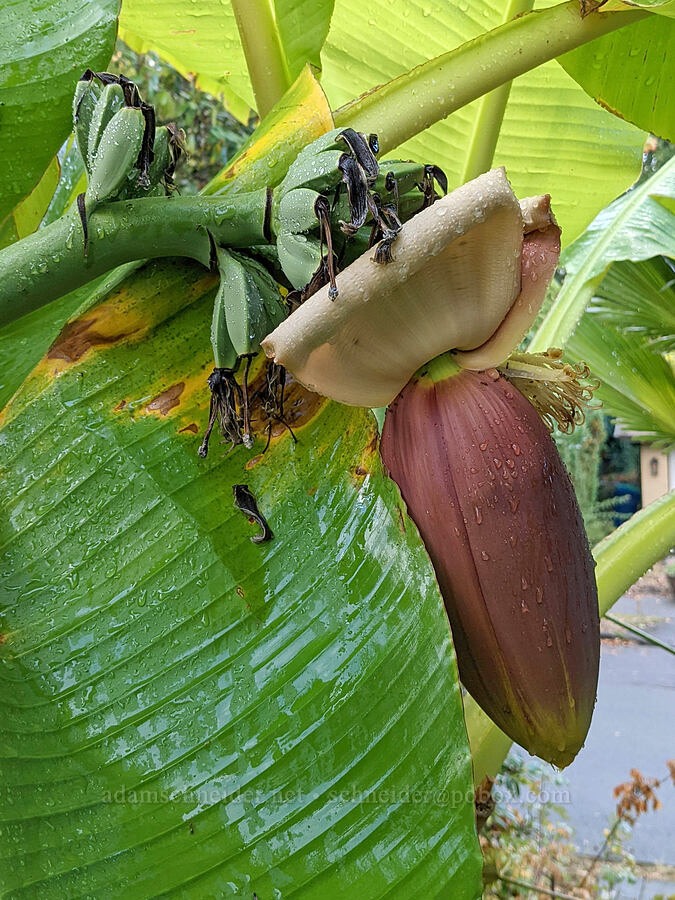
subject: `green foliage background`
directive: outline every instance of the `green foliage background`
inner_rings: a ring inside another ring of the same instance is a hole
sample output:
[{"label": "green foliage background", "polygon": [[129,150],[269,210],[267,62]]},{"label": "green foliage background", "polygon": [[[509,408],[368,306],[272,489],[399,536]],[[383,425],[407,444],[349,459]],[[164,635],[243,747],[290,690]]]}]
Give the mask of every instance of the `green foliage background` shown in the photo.
[{"label": "green foliage background", "polygon": [[252,133],[256,120],[253,116],[248,124],[243,124],[224,108],[222,97],[212,95],[199,89],[194,78],[186,78],[152,52],[137,54],[122,41],[118,40],[110,67],[111,71],[125,75],[137,83],[142,95],[152,101],[159,122],[174,122],[184,130],[187,158],[182,159],[176,173],[175,182],[181,193],[196,193],[217,175]]}]

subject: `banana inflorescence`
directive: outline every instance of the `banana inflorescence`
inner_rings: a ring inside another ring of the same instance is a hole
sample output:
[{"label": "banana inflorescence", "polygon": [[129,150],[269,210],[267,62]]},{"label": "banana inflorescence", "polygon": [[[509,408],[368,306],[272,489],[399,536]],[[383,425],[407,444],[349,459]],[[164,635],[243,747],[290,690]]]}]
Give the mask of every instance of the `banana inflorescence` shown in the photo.
[{"label": "banana inflorescence", "polygon": [[[251,358],[259,350],[260,342],[274,325],[324,285],[329,285],[331,299],[337,299],[336,272],[370,247],[375,247],[373,259],[380,264],[392,260],[392,246],[404,221],[436,200],[435,185],[447,190],[446,178],[439,168],[398,160],[377,163],[378,138],[342,128],[325,134],[299,152],[280,185],[270,194],[269,229],[275,243],[267,248],[258,248],[260,257],[274,272],[274,279],[262,265],[247,256],[216,247],[215,254],[221,281],[213,309],[212,334],[215,368],[209,379],[211,402],[209,426],[199,452],[205,457],[213,425],[218,421],[222,435],[232,444],[252,445],[249,410],[248,370]],[[275,419],[289,427],[282,410],[286,370],[268,362],[265,383],[254,395],[270,425]],[[290,288],[282,302],[277,280]],[[242,359],[245,363],[241,384],[235,377]]]},{"label": "banana inflorescence", "polygon": [[290,302],[301,302],[325,284],[330,282],[332,299],[337,297],[335,278],[337,267],[347,265],[370,246],[376,246],[374,261],[385,263],[391,259],[392,247],[402,223],[435,199],[434,180],[446,191],[448,183],[440,169],[412,162],[394,160],[377,163],[378,141],[375,135],[366,136],[351,129],[339,129],[327,133],[302,150],[274,194],[271,225],[276,237],[276,248],[280,267],[294,289]]},{"label": "banana inflorescence", "polygon": [[[446,178],[438,168],[398,159],[378,164],[378,139],[347,128],[329,131],[300,152],[277,188],[269,191],[265,233],[270,244],[245,251],[223,247],[209,229],[212,267],[219,272],[220,285],[215,297],[211,333],[215,368],[208,381],[211,391],[210,421],[198,453],[207,455],[209,437],[216,422],[228,442],[252,447],[249,407],[254,398],[270,424],[275,420],[288,426],[283,414],[284,368],[267,362],[262,387],[249,398],[248,374],[252,358],[259,352],[260,342],[286,315],[324,285],[329,285],[331,299],[337,299],[336,272],[372,246],[376,263],[391,261],[392,249],[403,222],[436,200],[435,184],[446,190]],[[77,85],[73,105],[74,132],[87,172],[87,189],[76,198],[87,253],[88,218],[104,203],[172,194],[174,170],[183,148],[183,134],[173,125],[156,127],[153,107],[143,101],[135,84],[125,77],[86,70]],[[242,368],[244,377],[238,381],[235,374]]]}]

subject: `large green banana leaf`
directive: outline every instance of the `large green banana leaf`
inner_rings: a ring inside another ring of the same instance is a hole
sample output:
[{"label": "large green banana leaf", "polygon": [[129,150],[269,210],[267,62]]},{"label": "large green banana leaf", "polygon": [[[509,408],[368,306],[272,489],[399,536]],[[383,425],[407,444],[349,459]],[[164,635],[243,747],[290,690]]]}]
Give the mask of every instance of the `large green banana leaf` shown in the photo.
[{"label": "large green banana leaf", "polygon": [[675,443],[675,371],[665,352],[671,348],[675,321],[672,270],[662,258],[675,259],[675,214],[668,208],[675,197],[675,155],[648,178],[604,209],[585,232],[561,255],[561,266],[566,276],[553,304],[530,342],[530,348],[539,352],[550,346],[565,346],[572,355],[588,364],[601,385],[597,395],[608,414],[615,416],[628,429],[638,431],[659,444]]},{"label": "large green banana leaf", "polygon": [[638,126],[669,140],[675,140],[675,107],[672,94],[672,81],[675,68],[675,21],[663,16],[652,16],[627,30],[622,30],[606,36],[564,55],[560,61],[567,72],[601,105]]},{"label": "large green banana leaf", "polygon": [[675,213],[668,207],[675,199],[675,155],[653,175],[617,199],[599,213],[589,227],[561,256],[561,267],[567,272],[562,287],[549,311],[534,335],[530,345],[532,350],[543,351],[552,346],[564,346],[572,335],[597,286],[612,263],[621,260],[641,261],[659,255],[675,257]]},{"label": "large green banana leaf", "polygon": [[110,59],[115,39],[120,0],[54,0],[48,3],[34,0],[19,0],[0,4],[0,155],[3,165],[3,176],[0,186],[0,225],[22,199],[34,188],[71,129],[71,106],[75,83],[85,68],[103,69]]},{"label": "large green banana leaf", "polygon": [[601,316],[603,321],[609,322],[643,339],[646,346],[666,354],[675,352],[675,261],[664,256],[658,256],[639,262],[622,261],[613,263],[599,286],[593,299],[593,313]]},{"label": "large green banana leaf", "polygon": [[[405,144],[396,155],[434,162],[446,170],[452,187],[479,173],[473,170],[475,156],[482,156],[482,142],[495,143],[503,112],[504,122],[496,148],[495,164],[505,165],[517,194],[551,192],[567,243],[582,231],[597,212],[637,178],[644,134],[597,106],[584,91],[553,62],[516,80],[505,111],[489,107],[489,116],[483,113],[485,100],[474,102]],[[337,0],[322,53],[322,85],[333,108],[425,61],[451,49],[531,7],[527,0],[513,0],[504,7],[482,0],[458,4],[426,0],[411,0],[397,5],[387,0],[373,0],[366,4],[353,0]],[[183,71],[204,72],[213,90],[235,91],[237,97],[252,105],[254,100],[230,2],[200,0],[198,16],[190,4],[168,3],[163,0],[124,0],[121,19],[121,35],[137,47],[151,47]],[[227,69],[222,66],[224,45],[227,49]]]},{"label": "large green banana leaf", "polygon": [[[596,396],[602,401],[604,411],[616,418],[628,430],[640,432],[644,440],[667,446],[675,445],[675,373],[669,360],[647,344],[641,334],[610,323],[599,313],[586,313],[569,343],[569,354],[588,363],[593,375],[601,382]],[[634,294],[633,302],[638,305],[641,297]]]},{"label": "large green banana leaf", "polygon": [[[480,858],[473,823],[471,766],[448,624],[428,558],[393,484],[381,473],[374,420],[367,411],[343,408],[295,388],[285,401],[298,441],[280,427],[265,455],[263,435],[251,452],[214,445],[206,462],[196,453],[208,414],[205,378],[211,366],[208,333],[215,278],[194,265],[150,265],[66,328],[5,411],[2,432],[2,612],[0,750],[2,757],[2,888],[8,897],[190,897],[223,896],[364,898],[442,896],[472,900],[480,895]],[[275,534],[270,543],[251,543],[257,530],[232,503],[232,485],[248,483]]]},{"label": "large green banana leaf", "polygon": [[[625,429],[641,433],[643,439],[658,445],[675,446],[675,371],[670,353],[675,345],[675,295],[672,258],[658,256],[634,262],[620,259],[610,265],[595,291],[590,305],[568,343],[569,354],[589,364],[594,377],[601,382],[596,397],[602,401],[604,411],[617,419]],[[662,251],[675,256],[675,246],[665,240],[661,244]]]},{"label": "large green banana leaf", "polygon": [[[252,0],[226,0],[222,3],[199,2],[198,7],[189,7],[181,0],[151,0],[146,3],[124,3],[121,36],[137,52],[155,51],[181,71],[196,75],[197,84],[203,89],[222,96],[232,113],[244,121],[248,118],[249,110],[256,107],[252,80],[277,78],[278,97],[285,92],[308,62],[317,69],[321,66],[321,48],[327,35],[333,8],[333,0],[278,0],[259,2]],[[245,55],[237,23],[237,14],[246,34],[248,51]],[[280,56],[274,71],[268,58],[271,50]],[[186,68],[186,44],[194,55]],[[151,27],[151,18],[156,20],[156,28]]]},{"label": "large green banana leaf", "polygon": [[[260,897],[341,897],[480,896],[480,858],[473,821],[471,764],[447,620],[428,558],[394,485],[382,475],[371,414],[330,404],[297,391],[285,400],[299,444],[280,428],[267,453],[213,447],[206,463],[195,454],[207,417],[210,311],[215,278],[196,266],[158,264],[141,269],[92,306],[90,296],[6,409],[0,439],[6,476],[2,484],[4,581],[0,616],[2,696],[3,850],[0,885],[9,896],[198,897],[254,892]],[[229,173],[256,179],[331,124],[312,78],[299,78],[291,105],[282,101]],[[249,483],[276,535],[268,545],[249,542],[256,530],[231,502],[233,483]],[[54,303],[37,323],[16,322],[22,336],[42,342],[58,321]]]}]

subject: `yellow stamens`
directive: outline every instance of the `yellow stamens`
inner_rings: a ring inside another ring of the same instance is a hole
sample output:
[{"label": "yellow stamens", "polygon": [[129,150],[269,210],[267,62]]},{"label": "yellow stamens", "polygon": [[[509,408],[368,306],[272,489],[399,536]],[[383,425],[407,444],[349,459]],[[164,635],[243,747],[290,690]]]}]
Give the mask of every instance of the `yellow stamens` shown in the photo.
[{"label": "yellow stamens", "polygon": [[499,369],[534,406],[551,432],[557,425],[561,431],[568,433],[584,422],[586,409],[599,409],[600,403],[593,403],[593,394],[599,385],[599,381],[587,381],[592,376],[586,363],[573,365],[562,360],[562,350],[552,348],[544,354],[513,353]]}]

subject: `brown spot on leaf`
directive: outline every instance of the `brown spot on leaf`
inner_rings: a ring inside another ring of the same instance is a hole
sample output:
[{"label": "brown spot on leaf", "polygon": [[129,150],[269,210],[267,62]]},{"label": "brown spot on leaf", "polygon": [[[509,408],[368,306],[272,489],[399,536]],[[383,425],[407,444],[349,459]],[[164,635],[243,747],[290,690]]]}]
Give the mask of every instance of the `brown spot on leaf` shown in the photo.
[{"label": "brown spot on leaf", "polygon": [[[288,372],[284,393],[284,411],[285,421],[294,431],[304,425],[313,418],[327,401],[324,397],[309,390],[293,379]],[[254,401],[251,417],[251,424],[255,433],[260,436],[267,434],[268,420],[258,404]],[[263,388],[265,380],[264,368],[249,386],[249,395],[255,397],[256,393]],[[286,424],[273,419],[271,431],[272,440],[287,432]]]},{"label": "brown spot on leaf", "polygon": [[171,386],[150,401],[145,408],[146,412],[156,412],[165,417],[172,409],[179,405],[181,399],[179,399],[185,388],[185,382],[180,382]]},{"label": "brown spot on leaf", "polygon": [[397,513],[399,529],[404,536],[406,531],[405,524],[405,520],[404,515],[400,507],[397,507]]},{"label": "brown spot on leaf", "polygon": [[57,338],[47,352],[47,359],[62,359],[69,363],[73,363],[79,360],[93,347],[112,345],[134,334],[136,330],[107,335],[95,329],[98,317],[92,317],[87,319],[79,319],[66,324]]},{"label": "brown spot on leaf", "polygon": [[315,416],[326,400],[318,394],[309,390],[287,375],[284,400],[284,408],[287,420],[291,427],[301,427]]},{"label": "brown spot on leaf", "polygon": [[0,632],[0,645],[4,644],[7,640],[7,634],[2,632]]},{"label": "brown spot on leaf", "polygon": [[244,589],[240,586],[235,587],[235,591],[240,598],[244,598],[245,594]]},{"label": "brown spot on leaf", "polygon": [[188,432],[196,435],[199,431],[199,426],[195,423],[191,423],[186,426],[180,429],[178,433],[184,433]]},{"label": "brown spot on leaf", "polygon": [[122,410],[126,407],[127,403],[128,402],[124,399],[123,399],[115,406],[113,411],[117,412]]},{"label": "brown spot on leaf", "polygon": [[263,459],[263,455],[259,454],[250,459],[246,462],[245,467],[248,471],[254,467]]},{"label": "brown spot on leaf", "polygon": [[[359,461],[354,467],[352,471],[354,476],[353,483],[360,487],[360,479],[372,473],[372,461],[374,456],[378,455],[379,437],[376,427],[373,424],[371,438],[361,452]],[[349,428],[345,433],[345,438],[349,437]]]},{"label": "brown spot on leaf", "polygon": [[600,97],[596,97],[595,100],[601,107],[608,111],[615,116],[621,119],[625,120],[625,116],[618,110],[610,105],[604,100]]},{"label": "brown spot on leaf", "polygon": [[580,14],[582,19],[601,8],[608,0],[580,0]]}]

